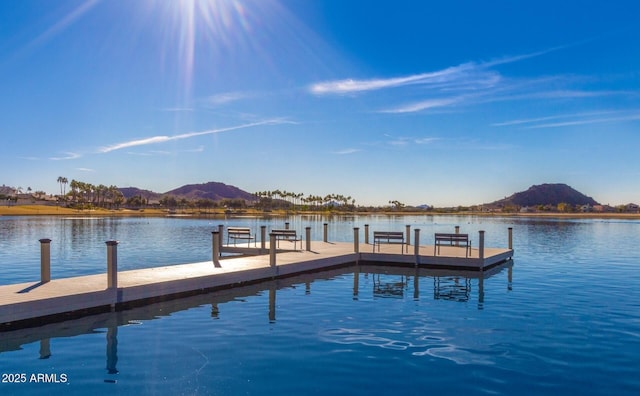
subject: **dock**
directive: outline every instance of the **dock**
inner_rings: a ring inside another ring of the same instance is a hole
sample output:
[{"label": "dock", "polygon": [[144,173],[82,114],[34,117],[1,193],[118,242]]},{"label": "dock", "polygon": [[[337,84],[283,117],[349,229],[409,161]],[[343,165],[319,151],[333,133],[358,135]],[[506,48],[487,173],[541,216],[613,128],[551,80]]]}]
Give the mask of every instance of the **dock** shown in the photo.
[{"label": "dock", "polygon": [[401,268],[456,270],[482,273],[510,260],[514,253],[513,248],[486,248],[482,246],[468,250],[460,246],[441,246],[437,254],[434,245],[384,244],[376,246],[368,243],[346,242],[308,241],[304,249],[301,242],[294,248],[294,242],[281,241],[271,249],[271,242],[263,242],[259,248],[250,242],[231,245],[217,245],[218,236],[216,231],[213,237],[214,243],[212,259],[208,261],[117,272],[111,266],[117,257],[113,243],[108,245],[108,273],[59,279],[47,279],[43,276],[42,281],[0,286],[0,331],[9,331],[22,328],[35,327],[91,315],[115,311],[122,311],[135,307],[221,290],[245,286],[322,271],[352,266],[389,266]]},{"label": "dock", "polygon": [[[512,280],[512,259],[484,271],[469,271],[450,269],[433,269],[414,267],[357,264],[353,263],[342,267],[303,274],[204,293],[186,297],[155,302],[126,310],[88,315],[62,322],[54,322],[35,327],[5,331],[0,338],[0,353],[22,349],[24,345],[40,342],[39,359],[47,359],[56,349],[51,344],[50,339],[100,332],[106,334],[106,347],[99,352],[106,353],[106,362],[116,371],[118,326],[134,326],[198,306],[210,306],[212,318],[217,319],[226,316],[224,304],[232,301],[262,294],[268,295],[268,304],[264,304],[265,320],[273,322],[281,318],[277,310],[278,291],[304,284],[305,294],[314,294],[314,282],[330,279],[350,274],[354,274],[351,295],[344,293],[344,299],[368,299],[372,297],[400,298],[404,295],[413,299],[430,298],[464,303],[471,302],[471,280],[475,278],[477,290],[474,295],[477,299],[478,309],[484,309],[484,281],[497,275],[507,273],[507,289],[510,289]],[[406,295],[410,285],[411,295]],[[368,277],[372,282],[364,282]],[[306,304],[303,299],[299,304]]]}]

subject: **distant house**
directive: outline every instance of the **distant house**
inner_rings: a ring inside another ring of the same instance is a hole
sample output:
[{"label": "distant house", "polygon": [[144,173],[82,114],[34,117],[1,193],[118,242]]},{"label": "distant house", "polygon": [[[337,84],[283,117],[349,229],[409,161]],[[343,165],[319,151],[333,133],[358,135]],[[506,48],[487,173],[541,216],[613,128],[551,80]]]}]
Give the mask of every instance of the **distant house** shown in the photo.
[{"label": "distant house", "polygon": [[580,207],[580,211],[584,213],[591,212],[593,211],[593,207],[590,205],[589,204],[585,204]]},{"label": "distant house", "polygon": [[625,210],[626,212],[637,213],[639,212],[639,205],[632,203],[628,203],[630,204],[625,205]]},{"label": "distant house", "polygon": [[593,207],[593,211],[599,213],[610,213],[615,212],[615,208],[614,208],[609,205],[594,205]]}]

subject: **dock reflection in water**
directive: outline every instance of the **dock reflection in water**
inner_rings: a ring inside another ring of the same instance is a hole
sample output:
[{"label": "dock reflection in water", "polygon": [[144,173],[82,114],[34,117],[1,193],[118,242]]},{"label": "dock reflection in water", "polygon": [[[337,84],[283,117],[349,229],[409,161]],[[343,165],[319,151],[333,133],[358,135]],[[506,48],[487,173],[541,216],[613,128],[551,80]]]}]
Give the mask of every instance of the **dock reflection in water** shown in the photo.
[{"label": "dock reflection in water", "polygon": [[[412,298],[416,301],[426,295],[436,300],[466,302],[470,300],[472,283],[478,283],[478,309],[483,309],[484,301],[484,280],[502,274],[506,271],[508,276],[507,289],[511,291],[513,262],[509,261],[486,272],[435,270],[390,266],[358,265],[233,288],[195,296],[165,301],[117,312],[93,315],[74,320],[46,325],[39,327],[5,332],[0,342],[0,353],[23,349],[23,346],[36,342],[40,343],[38,359],[48,359],[56,355],[51,346],[51,339],[72,337],[95,333],[104,333],[106,346],[106,383],[114,383],[120,371],[118,367],[118,329],[123,326],[139,325],[146,321],[160,319],[178,312],[206,305],[211,305],[210,314],[212,319],[217,320],[224,315],[224,304],[257,295],[268,294],[268,305],[266,309],[269,323],[276,323],[277,291],[304,285],[304,295],[313,294],[313,282],[353,274],[353,300],[358,300],[362,292],[361,281],[373,289],[366,291],[367,295],[373,295],[374,300],[378,298]],[[426,285],[433,285],[433,293],[425,294]]]},{"label": "dock reflection in water", "polygon": [[356,266],[354,273],[354,299],[358,299],[361,272],[364,276],[373,275],[373,296],[383,298],[404,298],[409,289],[409,285],[413,283],[413,299],[419,299],[421,291],[421,282],[428,278],[433,278],[433,298],[437,300],[446,300],[462,302],[467,302],[470,298],[473,279],[477,280],[478,294],[478,309],[482,309],[484,302],[484,281],[506,270],[508,279],[507,284],[507,290],[512,290],[513,259],[486,271],[433,270],[421,268],[403,268],[372,265]]}]

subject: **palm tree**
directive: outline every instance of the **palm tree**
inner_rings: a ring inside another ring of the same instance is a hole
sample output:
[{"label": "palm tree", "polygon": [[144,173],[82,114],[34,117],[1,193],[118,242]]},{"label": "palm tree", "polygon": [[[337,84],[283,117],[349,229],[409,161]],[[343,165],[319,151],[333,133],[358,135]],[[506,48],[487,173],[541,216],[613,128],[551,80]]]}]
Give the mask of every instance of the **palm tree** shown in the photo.
[{"label": "palm tree", "polygon": [[57,179],[57,181],[60,185],[60,191],[62,197],[63,195],[63,181],[64,177],[63,176],[59,176]]},{"label": "palm tree", "polygon": [[78,182],[74,179],[72,179],[70,183],[72,200],[75,202],[76,200],[77,195],[77,191],[79,187]]},{"label": "palm tree", "polygon": [[[96,187],[97,201],[98,206],[102,206],[104,207],[106,195],[108,189],[106,185],[101,184]],[[102,196],[102,204],[100,201],[100,196]]]}]

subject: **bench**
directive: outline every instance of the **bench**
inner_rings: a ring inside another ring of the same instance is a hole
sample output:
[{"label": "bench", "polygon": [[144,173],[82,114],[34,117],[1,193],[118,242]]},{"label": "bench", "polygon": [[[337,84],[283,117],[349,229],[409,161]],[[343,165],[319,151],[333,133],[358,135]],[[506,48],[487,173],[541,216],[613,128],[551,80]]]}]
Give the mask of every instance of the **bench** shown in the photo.
[{"label": "bench", "polygon": [[227,227],[227,245],[229,245],[229,240],[232,239],[235,246],[238,239],[245,240],[249,243],[253,239],[255,245],[255,236],[252,236],[250,228],[242,227]]},{"label": "bench", "polygon": [[296,231],[291,229],[272,229],[270,235],[274,235],[276,240],[279,248],[279,241],[284,240],[294,242],[294,249],[296,251],[297,241],[301,241],[301,249],[302,247],[302,238],[298,236]]},{"label": "bench", "polygon": [[[440,246],[444,244],[448,246],[461,246],[465,247],[465,254],[467,258],[470,254],[471,246],[471,242],[467,234],[435,233],[434,256],[440,253]],[[437,254],[435,253],[437,248]]]},{"label": "bench", "polygon": [[404,253],[404,247],[405,243],[404,238],[404,233],[402,232],[373,231],[373,242],[374,240],[373,249],[373,253],[377,244],[378,248],[378,251],[380,251],[380,246],[382,243],[393,244],[401,244],[401,252]]}]

